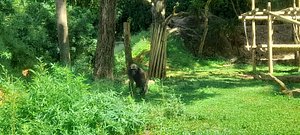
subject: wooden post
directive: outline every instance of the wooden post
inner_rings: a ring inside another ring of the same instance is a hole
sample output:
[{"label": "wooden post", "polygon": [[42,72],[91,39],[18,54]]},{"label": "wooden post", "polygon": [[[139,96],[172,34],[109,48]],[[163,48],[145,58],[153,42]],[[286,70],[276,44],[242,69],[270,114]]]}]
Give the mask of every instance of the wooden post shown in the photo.
[{"label": "wooden post", "polygon": [[[298,65],[298,71],[300,71],[300,52],[298,51],[297,50],[295,56],[297,67]],[[300,7],[300,0],[298,0],[298,5],[297,5],[299,9]],[[298,27],[298,32],[297,30],[298,33],[298,37],[300,34],[299,26],[296,27]],[[297,45],[299,42],[298,40],[298,42]],[[297,17],[296,19],[298,19]]]},{"label": "wooden post", "polygon": [[[256,24],[254,18],[252,21],[252,44],[251,48],[252,56],[252,60],[253,72],[257,71],[256,70]],[[252,0],[252,11],[256,10],[255,9],[255,0]]]},{"label": "wooden post", "polygon": [[130,42],[130,23],[128,22],[124,22],[123,24],[124,34],[123,32],[124,36],[123,34],[124,38],[124,43],[125,55],[126,67],[128,71],[130,64],[134,63],[133,62],[132,57],[132,52]]},{"label": "wooden post", "polygon": [[[273,74],[273,54],[272,50],[273,42],[273,36],[272,38],[273,32],[272,23],[273,19],[271,14],[269,14],[268,17],[268,55],[269,53],[268,57],[269,73],[272,74]],[[271,2],[268,2],[267,10],[270,12],[271,12]]]},{"label": "wooden post", "polygon": [[[294,34],[294,41],[297,45],[298,44],[300,43],[299,38],[300,33],[300,29],[299,25],[293,24]],[[294,56],[295,60],[295,64],[298,68],[299,72],[300,70],[300,60],[299,51],[295,51]],[[298,3],[296,4],[296,0],[294,0],[293,6],[294,10],[297,6],[300,7],[300,0],[297,1]],[[298,20],[297,15],[294,19],[297,21]]]}]

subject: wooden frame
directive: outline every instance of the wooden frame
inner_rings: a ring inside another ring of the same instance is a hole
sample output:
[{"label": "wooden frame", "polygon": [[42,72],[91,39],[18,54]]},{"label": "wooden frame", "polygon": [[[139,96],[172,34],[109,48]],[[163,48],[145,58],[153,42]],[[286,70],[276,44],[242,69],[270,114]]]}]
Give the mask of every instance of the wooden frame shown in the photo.
[{"label": "wooden frame", "polygon": [[[256,48],[265,47],[263,48],[267,47],[268,53],[268,59],[269,73],[272,74],[273,72],[273,48],[277,50],[291,50],[296,52],[297,51],[298,52],[294,54],[299,54],[300,46],[300,44],[273,44],[273,21],[275,20],[284,21],[282,22],[292,23],[293,25],[297,25],[296,27],[300,26],[300,14],[300,0],[297,0],[297,7],[296,4],[296,0],[295,0],[293,5],[295,6],[284,9],[277,11],[272,11],[271,8],[271,2],[268,2],[267,9],[262,10],[264,11],[259,11],[259,10],[255,5],[255,0],[252,0],[252,10],[248,12],[244,13],[240,16],[239,15],[239,19],[246,21],[251,20],[252,24],[252,43],[250,47],[249,48],[248,38],[247,40],[247,44],[246,48],[251,49],[253,71],[256,71]],[[267,44],[257,45],[256,42],[256,25],[255,21],[258,20],[264,20],[268,22],[268,42]],[[298,55],[298,68],[300,68],[300,58]],[[246,33],[246,29],[245,27],[245,31]],[[295,58],[296,60],[296,55]]]}]

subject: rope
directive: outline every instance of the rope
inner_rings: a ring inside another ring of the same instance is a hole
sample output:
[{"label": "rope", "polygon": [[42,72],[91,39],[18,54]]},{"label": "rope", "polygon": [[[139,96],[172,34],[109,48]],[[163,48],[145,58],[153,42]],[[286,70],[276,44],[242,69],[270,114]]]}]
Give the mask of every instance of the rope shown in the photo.
[{"label": "rope", "polygon": [[[299,35],[299,26],[294,24],[293,25],[294,32],[295,36],[294,34],[294,39],[297,45],[298,43],[299,45],[300,40]],[[294,19],[297,20],[298,18],[297,17],[297,13],[294,14]]]},{"label": "rope", "polygon": [[246,19],[244,19],[243,23],[244,21],[244,29],[246,41],[246,47],[249,51],[250,49],[250,47],[248,37],[246,25]]}]

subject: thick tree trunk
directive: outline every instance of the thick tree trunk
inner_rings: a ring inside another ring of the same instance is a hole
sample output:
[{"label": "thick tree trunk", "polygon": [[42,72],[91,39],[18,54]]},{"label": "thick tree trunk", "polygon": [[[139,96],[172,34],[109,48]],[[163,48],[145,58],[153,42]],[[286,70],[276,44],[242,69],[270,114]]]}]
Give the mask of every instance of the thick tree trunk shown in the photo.
[{"label": "thick tree trunk", "polygon": [[67,16],[66,4],[66,0],[56,0],[56,6],[57,22],[58,40],[60,52],[60,61],[62,65],[66,66],[70,66],[71,62],[70,54],[70,50],[68,34]]},{"label": "thick tree trunk", "polygon": [[96,79],[105,78],[109,79],[113,79],[113,73],[114,57],[114,53],[115,33],[115,27],[116,7],[116,0],[100,0],[100,10],[99,25],[98,38],[96,51],[95,56],[94,77]]}]

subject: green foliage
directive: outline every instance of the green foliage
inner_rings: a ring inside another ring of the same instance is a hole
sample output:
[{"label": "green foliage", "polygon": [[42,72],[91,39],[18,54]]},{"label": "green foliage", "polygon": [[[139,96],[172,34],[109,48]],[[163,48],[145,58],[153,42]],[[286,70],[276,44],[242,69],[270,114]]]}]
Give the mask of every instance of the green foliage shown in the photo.
[{"label": "green foliage", "polygon": [[267,7],[267,3],[270,2],[271,2],[272,6],[272,10],[280,10],[288,7],[292,7],[293,5],[293,0],[284,0],[286,1],[278,0],[259,0],[261,1],[256,1],[257,5],[257,7],[259,7],[261,9],[266,9]]},{"label": "green foliage", "polygon": [[181,100],[181,99],[176,97],[176,95],[170,95],[163,104],[164,108],[163,111],[164,109],[164,116],[170,119],[173,118],[177,118],[184,115],[185,113],[184,109],[184,105]]},{"label": "green foliage", "polygon": [[6,15],[10,14],[14,12],[13,5],[13,3],[9,0],[1,0],[0,3],[0,8],[1,14],[5,14]]},{"label": "green foliage", "polygon": [[5,74],[0,79],[0,83],[1,91],[3,88],[5,95],[5,99],[2,105],[0,105],[0,132],[6,134],[128,134],[140,132],[144,128],[145,122],[143,112],[144,114],[144,109],[136,104],[129,98],[123,98],[114,92],[110,91],[102,92],[105,88],[100,83],[98,91],[90,91],[91,86],[85,83],[86,79],[82,76],[76,76],[68,69],[52,65],[51,68],[46,68],[44,64],[39,64],[35,69],[30,71],[33,73],[32,80],[28,82],[24,82]]},{"label": "green foliage", "polygon": [[[69,6],[68,11],[69,18],[68,23],[69,27],[71,50],[71,59],[74,60],[76,64],[80,64],[79,63],[75,61],[79,60],[86,59],[91,55],[93,55],[96,49],[97,37],[97,28],[98,24],[97,19],[97,15],[94,11],[87,8],[77,7],[73,6]],[[85,63],[89,63],[89,61],[84,61]]]},{"label": "green foliage", "polygon": [[[147,68],[147,63],[149,60],[150,42],[150,33],[147,31],[142,31],[138,33],[131,36],[131,40],[132,56],[136,61],[133,61],[136,63],[144,69],[146,70]],[[123,74],[126,73],[125,68],[125,53],[123,48],[122,51],[118,52],[115,53],[115,73],[119,74]],[[119,46],[124,46],[123,44]]]},{"label": "green foliage", "polygon": [[117,26],[117,31],[121,32],[119,33],[123,32],[123,22],[130,21],[131,25],[131,32],[134,33],[144,30],[148,29],[148,28],[152,22],[151,8],[151,4],[145,0],[119,0],[117,9],[118,13]]},{"label": "green foliage", "polygon": [[[53,3],[37,2],[32,2],[26,1],[25,4],[21,2],[15,2],[1,1],[1,7],[11,8],[11,10],[7,10],[3,9],[0,14],[0,30],[2,31],[0,34],[0,59],[6,67],[12,67],[19,71],[24,68],[31,68],[38,62],[35,57],[43,57],[44,61],[51,62],[57,62],[59,59],[59,52],[57,44],[56,17],[55,6]],[[92,9],[68,6],[68,13],[69,33],[71,48],[71,55],[73,64],[76,64],[78,69],[82,71],[86,71],[85,67],[90,67],[90,57],[94,52],[96,44],[96,37],[97,30],[95,29],[97,25],[97,13]],[[18,11],[14,9],[18,7]],[[6,13],[5,11],[11,11]]]},{"label": "green foliage", "polygon": [[168,63],[169,63],[171,68],[179,68],[190,67],[194,66],[195,62],[194,63],[195,58],[192,54],[188,54],[190,53],[185,49],[183,41],[179,37],[175,36],[172,35],[168,40],[168,46],[167,50],[168,58],[169,58]]},{"label": "green foliage", "polygon": [[[232,19],[236,20],[237,19],[237,15],[239,15],[247,11],[252,7],[249,6],[249,2],[245,1],[231,0],[212,0],[212,1],[209,7],[209,11],[213,14],[224,19],[228,20],[232,20]],[[191,11],[197,14],[199,14],[199,11],[203,11],[206,3],[206,0],[191,0],[191,4],[190,9]]]},{"label": "green foliage", "polygon": [[[32,67],[37,62],[35,57],[43,57],[48,61],[53,61],[53,57],[56,58],[56,46],[50,41],[52,40],[48,37],[56,34],[55,29],[53,14],[50,13],[51,8],[39,3],[32,3],[29,5],[22,8],[24,9],[19,10],[15,13],[5,16],[2,30],[3,30],[0,35],[0,48],[4,48],[3,51],[11,57],[2,58],[2,60],[6,62],[6,66],[10,66],[16,68],[21,68]],[[48,27],[50,29],[45,29]]]}]

